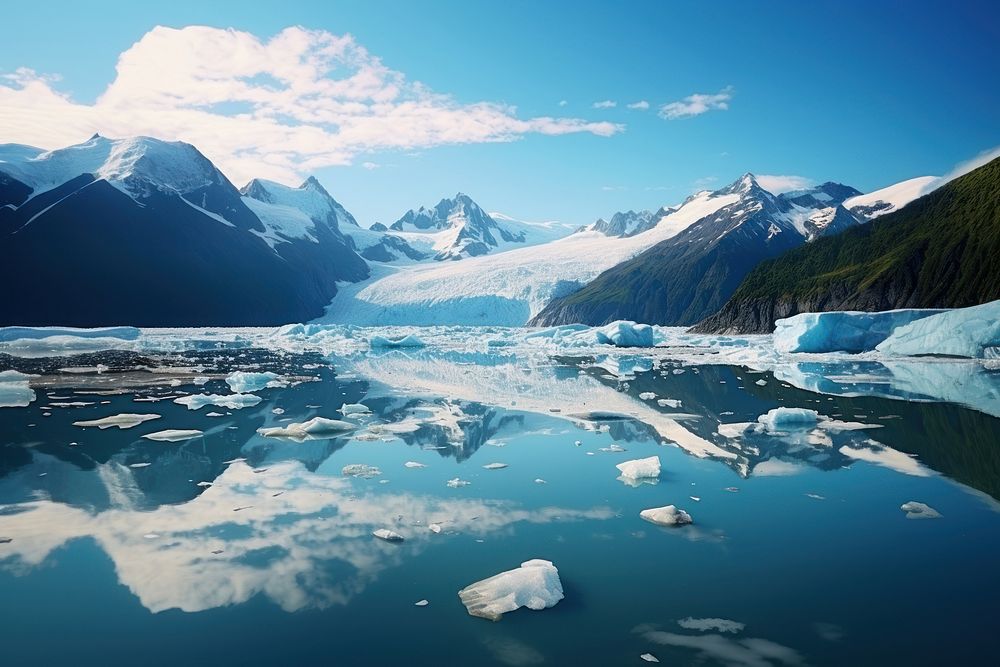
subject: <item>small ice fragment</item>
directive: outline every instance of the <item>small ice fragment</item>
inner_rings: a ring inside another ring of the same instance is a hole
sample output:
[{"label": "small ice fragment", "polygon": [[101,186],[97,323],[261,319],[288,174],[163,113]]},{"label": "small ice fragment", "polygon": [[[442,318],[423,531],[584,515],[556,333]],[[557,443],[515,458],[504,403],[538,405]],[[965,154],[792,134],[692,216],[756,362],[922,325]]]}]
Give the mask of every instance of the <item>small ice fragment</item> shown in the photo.
[{"label": "small ice fragment", "polygon": [[382,528],[375,530],[372,534],[373,536],[382,540],[390,542],[400,542],[404,541],[403,536],[389,529]]},{"label": "small ice fragment", "polygon": [[767,381],[763,379],[758,379],[755,383],[756,385],[761,386],[765,386],[767,385]]},{"label": "small ice fragment", "polygon": [[810,498],[818,500],[825,500],[825,497],[821,495],[813,493],[806,493],[805,495]]},{"label": "small ice fragment", "polygon": [[656,398],[656,394],[653,392],[643,392],[639,394],[639,398],[646,400],[652,400]]},{"label": "small ice fragment", "polygon": [[91,427],[95,426],[102,430],[113,427],[121,429],[128,429],[147,421],[161,418],[161,415],[153,414],[122,413],[94,420],[80,421],[73,422],[73,426],[86,427]]},{"label": "small ice fragment", "polygon": [[689,497],[692,501],[699,502],[700,502],[701,498],[699,497],[693,496],[689,496]]},{"label": "small ice fragment", "polygon": [[414,469],[423,468],[427,467],[426,464],[421,463],[413,461],[407,461],[404,465],[404,467]]},{"label": "small ice fragment", "polygon": [[371,414],[371,409],[362,404],[346,404],[345,402],[339,410],[344,416],[361,415],[366,415]]},{"label": "small ice fragment", "polygon": [[901,505],[901,509],[906,513],[906,518],[911,519],[933,519],[940,518],[942,515],[927,504],[915,501],[910,501]]},{"label": "small ice fragment", "polygon": [[147,533],[143,535],[143,538],[148,539],[156,539],[160,537],[159,534],[153,533]]},{"label": "small ice fragment", "polygon": [[200,487],[205,488],[210,487],[214,484],[213,483],[208,481],[202,481],[197,483],[197,486]]},{"label": "small ice fragment", "polygon": [[169,442],[181,441],[195,438],[203,435],[202,431],[194,429],[169,429],[152,433],[141,436],[143,438],[156,441]]},{"label": "small ice fragment", "polygon": [[257,433],[265,437],[286,438],[297,440],[333,438],[355,429],[355,425],[347,422],[319,417],[315,417],[305,422],[297,423],[290,423],[280,427],[258,428]]},{"label": "small ice fragment", "polygon": [[661,469],[659,456],[652,456],[646,458],[626,461],[616,465],[622,476],[631,479],[654,478],[659,477]]},{"label": "small ice fragment", "polygon": [[232,409],[241,409],[245,407],[252,407],[260,403],[262,399],[254,394],[244,393],[235,393],[227,395],[209,394],[198,394],[178,397],[172,402],[184,405],[190,410],[199,410],[208,405]]},{"label": "small ice fragment", "polygon": [[415,605],[413,606],[420,607],[424,607],[428,605],[429,601],[425,599],[422,599],[413,604]]},{"label": "small ice fragment", "polygon": [[675,399],[658,399],[657,404],[662,407],[678,408],[681,407],[682,401]]},{"label": "small ice fragment", "polygon": [[582,443],[580,440],[576,440],[574,443],[576,447],[577,446],[578,447],[582,445]]},{"label": "small ice fragment", "polygon": [[451,488],[458,488],[470,485],[472,483],[457,477],[447,481],[446,485]]},{"label": "small ice fragment", "polygon": [[205,414],[206,417],[211,417],[215,418],[216,417],[220,417],[224,416],[223,413],[213,411]]},{"label": "small ice fragment", "polygon": [[271,412],[276,415],[280,415],[284,414],[285,410],[284,409],[279,407],[274,407]]},{"label": "small ice fragment", "polygon": [[431,523],[429,526],[429,530],[434,533],[437,534],[441,533],[442,529],[441,525],[437,523]]},{"label": "small ice fragment", "polygon": [[659,659],[651,653],[645,653],[640,655],[640,658],[644,661],[652,663],[660,663]]},{"label": "small ice fragment", "polygon": [[239,394],[256,391],[266,388],[278,388],[287,386],[288,383],[275,373],[271,372],[261,372],[263,373],[238,371],[231,374],[226,378],[226,382],[229,386],[231,390]]},{"label": "small ice fragment", "polygon": [[475,583],[459,591],[459,597],[471,615],[497,621],[506,613],[524,607],[534,610],[542,610],[553,606],[563,599],[564,595],[557,568],[549,560],[533,559],[522,563],[520,567],[512,570],[506,571]]},{"label": "small ice fragment", "polygon": [[350,464],[342,467],[342,475],[345,476],[358,477],[368,479],[381,475],[382,471],[378,467],[365,464]]},{"label": "small ice fragment", "polygon": [[541,478],[536,478],[534,481],[534,483],[539,484],[545,484],[547,483],[546,480],[545,480]]},{"label": "small ice fragment", "polygon": [[485,469],[490,470],[495,470],[502,469],[508,467],[508,464],[496,462],[487,464],[481,466]]},{"label": "small ice fragment", "polygon": [[152,464],[149,462],[142,462],[138,463],[134,463],[129,465],[130,468],[142,468],[150,466]]},{"label": "small ice fragment", "polygon": [[687,512],[672,505],[668,505],[663,507],[646,509],[640,512],[640,517],[654,524],[664,526],[678,526],[692,523],[692,518]]}]

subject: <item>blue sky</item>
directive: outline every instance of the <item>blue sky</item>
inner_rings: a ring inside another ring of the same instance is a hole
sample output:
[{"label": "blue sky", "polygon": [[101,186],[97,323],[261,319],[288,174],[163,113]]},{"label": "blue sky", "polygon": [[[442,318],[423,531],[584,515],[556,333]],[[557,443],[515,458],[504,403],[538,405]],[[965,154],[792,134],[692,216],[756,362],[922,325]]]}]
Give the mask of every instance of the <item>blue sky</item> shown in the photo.
[{"label": "blue sky", "polygon": [[[157,25],[179,28],[195,24],[242,31],[265,44],[289,25],[353,37],[358,46],[410,86],[417,81],[441,98],[427,98],[416,88],[406,89],[426,102],[433,132],[417,127],[404,139],[374,140],[378,126],[365,122],[364,137],[343,147],[337,130],[326,126],[322,145],[337,147],[332,158],[266,146],[235,161],[227,122],[202,129],[203,149],[241,185],[256,159],[272,161],[259,172],[285,181],[312,172],[365,224],[394,221],[405,210],[463,190],[487,208],[531,220],[558,219],[581,224],[626,208],[653,208],[678,201],[696,188],[720,186],[746,172],[845,182],[867,191],[914,175],[943,174],[962,161],[1000,144],[1000,57],[1000,12],[995,3],[865,2],[641,2],[637,3],[575,2],[284,2],[206,2],[68,4],[19,3],[5,8],[5,40],[0,55],[0,87],[26,87],[31,76],[73,103],[73,108],[30,108],[45,96],[12,98],[22,115],[0,115],[0,141],[58,145],[93,127],[109,129],[163,127],[166,134],[191,140],[183,115],[156,117],[163,91],[146,95],[144,89],[159,82],[156,67],[170,67],[185,49],[168,40],[155,52],[152,41],[120,97],[139,91],[144,100],[141,118],[129,118],[133,105],[91,107],[115,80],[118,58]],[[710,110],[670,120],[658,111],[669,102],[690,109],[691,95],[704,95]],[[489,141],[475,138],[481,103],[488,103],[489,121],[505,129],[486,131]],[[430,116],[442,111],[472,124],[450,143],[447,117]],[[215,103],[210,110],[218,116],[248,111],[245,102]],[[426,135],[419,146],[392,145]],[[625,108],[641,100],[651,105],[647,110]],[[617,103],[614,108],[593,108],[605,99]]]}]

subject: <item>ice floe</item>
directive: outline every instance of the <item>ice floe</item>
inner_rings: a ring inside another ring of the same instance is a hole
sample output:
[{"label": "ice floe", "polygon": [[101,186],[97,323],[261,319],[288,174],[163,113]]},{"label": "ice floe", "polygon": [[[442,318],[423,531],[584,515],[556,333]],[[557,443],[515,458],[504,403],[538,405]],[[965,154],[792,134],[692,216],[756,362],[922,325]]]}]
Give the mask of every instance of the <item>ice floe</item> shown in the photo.
[{"label": "ice floe", "polygon": [[910,501],[901,505],[901,510],[905,512],[907,519],[936,519],[942,516],[939,512],[925,503],[914,501]]},{"label": "ice floe", "polygon": [[197,394],[178,397],[173,402],[185,406],[190,410],[198,410],[209,405],[231,409],[240,409],[257,405],[262,399],[255,394],[236,393],[227,395],[211,394]]},{"label": "ice floe", "polygon": [[371,414],[371,409],[362,404],[346,404],[345,402],[339,410],[344,416],[358,416]]},{"label": "ice floe", "polygon": [[286,438],[295,440],[324,439],[338,437],[355,429],[356,425],[343,421],[319,417],[315,417],[304,422],[298,423],[291,423],[278,427],[263,427],[258,429],[257,433],[265,437],[280,438]]},{"label": "ice floe", "polygon": [[0,407],[25,407],[35,400],[36,395],[29,385],[29,379],[33,376],[13,370],[0,371]]},{"label": "ice floe", "polygon": [[202,430],[190,429],[167,429],[160,431],[143,435],[142,438],[156,441],[169,442],[173,442],[187,440],[199,437],[203,435]]},{"label": "ice floe", "polygon": [[692,517],[685,511],[676,507],[674,504],[661,507],[645,509],[640,512],[640,517],[649,522],[657,525],[666,526],[679,526],[693,523]]},{"label": "ice floe", "polygon": [[373,531],[372,535],[375,537],[388,542],[400,542],[404,541],[404,537],[401,535],[389,529],[381,528]]},{"label": "ice floe", "polygon": [[73,426],[86,427],[97,427],[102,430],[113,427],[121,429],[127,429],[132,428],[147,421],[153,420],[161,418],[161,415],[155,414],[123,413],[93,420],[77,421],[73,422]]},{"label": "ice floe", "polygon": [[633,479],[655,478],[659,477],[661,470],[660,460],[658,456],[653,456],[645,458],[627,461],[617,464],[616,467],[621,473],[622,477]]},{"label": "ice floe", "polygon": [[231,390],[237,394],[244,394],[260,390],[266,388],[279,388],[288,386],[287,381],[277,374],[272,372],[250,372],[238,371],[232,373],[226,378],[226,382],[229,386]]},{"label": "ice floe", "polygon": [[459,597],[471,615],[497,621],[504,614],[523,607],[534,610],[542,610],[556,605],[564,596],[562,584],[556,567],[549,560],[533,559],[522,563],[519,568],[506,571],[475,583],[459,591]]}]

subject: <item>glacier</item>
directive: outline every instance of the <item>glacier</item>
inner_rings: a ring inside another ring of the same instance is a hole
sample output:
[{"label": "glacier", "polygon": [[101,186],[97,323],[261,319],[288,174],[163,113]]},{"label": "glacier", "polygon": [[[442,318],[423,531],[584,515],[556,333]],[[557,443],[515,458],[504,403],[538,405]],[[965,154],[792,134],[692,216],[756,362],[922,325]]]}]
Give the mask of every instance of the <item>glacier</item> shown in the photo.
[{"label": "glacier", "polygon": [[774,346],[779,352],[800,353],[849,352],[854,353],[870,351],[885,340],[896,328],[935,314],[942,313],[941,309],[901,309],[880,312],[834,311],[803,313],[776,321],[773,337]]},{"label": "glacier", "polygon": [[934,355],[979,358],[993,355],[992,349],[1000,347],[1000,299],[982,305],[942,312],[898,328],[875,348],[880,352],[892,356]]}]

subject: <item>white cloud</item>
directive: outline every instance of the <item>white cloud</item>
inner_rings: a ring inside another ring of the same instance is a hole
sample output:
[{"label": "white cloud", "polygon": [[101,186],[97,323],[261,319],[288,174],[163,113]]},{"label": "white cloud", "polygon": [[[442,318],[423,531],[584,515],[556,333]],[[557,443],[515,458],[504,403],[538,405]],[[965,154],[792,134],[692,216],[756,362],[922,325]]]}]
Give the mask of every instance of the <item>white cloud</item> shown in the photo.
[{"label": "white cloud", "polygon": [[626,105],[629,110],[649,110],[650,106],[649,102],[645,100],[642,100],[637,102]]},{"label": "white cloud", "polygon": [[362,163],[363,168],[370,171],[373,170],[378,169],[381,165],[377,163],[368,161]]},{"label": "white cloud", "polygon": [[659,114],[662,118],[671,120],[696,116],[714,110],[727,110],[734,91],[730,85],[718,92],[714,94],[692,94],[679,101],[668,103],[660,107]]},{"label": "white cloud", "polygon": [[559,101],[558,106],[563,107],[567,106],[568,102],[568,101],[564,99]]},{"label": "white cloud", "polygon": [[755,176],[759,185],[766,190],[774,194],[809,188],[814,185],[814,181],[806,177],[793,175],[778,175],[760,174]]},{"label": "white cloud", "polygon": [[617,106],[617,102],[612,100],[604,100],[602,101],[594,102],[592,107],[596,109],[605,109],[614,108]]},{"label": "white cloud", "polygon": [[80,103],[55,88],[55,79],[22,68],[0,79],[0,141],[32,144],[44,148],[55,148],[83,141],[96,131],[113,137],[143,134],[193,143],[238,183],[256,176],[291,182],[320,167],[349,164],[361,153],[394,150],[410,151],[448,144],[514,141],[528,134],[559,135],[579,132],[609,137],[625,129],[619,124],[560,117],[518,118],[516,107],[487,101],[465,103],[436,92],[385,65],[350,36],[290,26],[267,41],[247,32],[196,26],[179,29],[155,27],[119,56],[115,78],[93,104]]},{"label": "white cloud", "polygon": [[627,188],[622,185],[603,185],[600,189],[606,192],[619,191],[623,191]]},{"label": "white cloud", "polygon": [[986,164],[1000,156],[1000,146],[983,151],[976,156],[957,165],[949,173],[942,177],[933,186],[937,187],[966,174],[975,169]]}]

